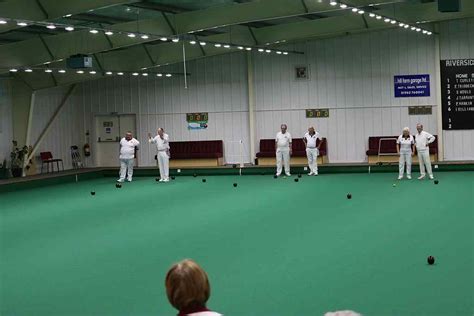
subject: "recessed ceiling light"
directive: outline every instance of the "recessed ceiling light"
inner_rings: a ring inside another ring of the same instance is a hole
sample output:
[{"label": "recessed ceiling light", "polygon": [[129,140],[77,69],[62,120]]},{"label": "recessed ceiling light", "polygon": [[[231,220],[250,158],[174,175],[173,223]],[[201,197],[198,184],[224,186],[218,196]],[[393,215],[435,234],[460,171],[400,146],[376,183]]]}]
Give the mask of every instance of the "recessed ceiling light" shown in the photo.
[{"label": "recessed ceiling light", "polygon": [[195,45],[196,43],[196,41],[190,41],[190,44]]},{"label": "recessed ceiling light", "polygon": [[138,76],[140,74],[136,72],[131,74],[134,76]]},{"label": "recessed ceiling light", "polygon": [[52,24],[45,26],[49,29],[56,29],[56,26]]},{"label": "recessed ceiling light", "polygon": [[377,16],[373,13],[370,13],[369,15],[370,17],[374,17]]},{"label": "recessed ceiling light", "polygon": [[427,35],[432,35],[432,32],[429,32],[428,30]]},{"label": "recessed ceiling light", "polygon": [[2,19],[0,19],[0,24],[7,24],[7,21]]},{"label": "recessed ceiling light", "polygon": [[201,46],[205,46],[207,44],[205,42],[201,42],[199,43]]},{"label": "recessed ceiling light", "polygon": [[420,28],[416,28],[416,32],[420,32],[422,30]]},{"label": "recessed ceiling light", "polygon": [[379,15],[376,15],[376,19],[380,20],[381,19],[383,18]]},{"label": "recessed ceiling light", "polygon": [[157,74],[158,77],[162,77],[163,75],[160,73]]},{"label": "recessed ceiling light", "polygon": [[167,75],[166,73],[166,77],[172,77],[172,75],[168,73]]},{"label": "recessed ceiling light", "polygon": [[117,75],[121,76],[125,74],[123,72],[119,72],[118,71]]},{"label": "recessed ceiling light", "polygon": [[50,69],[45,69],[46,74],[47,73],[51,73],[53,71]]},{"label": "recessed ceiling light", "polygon": [[11,72],[17,72],[18,70],[14,68],[9,70]]},{"label": "recessed ceiling light", "polygon": [[359,14],[363,14],[366,12],[362,10],[359,10],[358,12]]},{"label": "recessed ceiling light", "polygon": [[64,28],[66,29],[64,30],[69,31],[74,31],[74,27],[70,26],[68,26]]},{"label": "recessed ceiling light", "polygon": [[30,73],[34,71],[31,69],[25,69],[24,71]]},{"label": "recessed ceiling light", "polygon": [[66,73],[66,70],[60,69],[62,70],[58,70],[59,73]]},{"label": "recessed ceiling light", "polygon": [[406,23],[404,27],[405,29],[411,27],[407,24]]},{"label": "recessed ceiling light", "polygon": [[264,49],[259,48],[258,51],[260,52],[264,52]]},{"label": "recessed ceiling light", "polygon": [[96,74],[96,71],[89,71],[90,74]]},{"label": "recessed ceiling light", "polygon": [[268,53],[271,53],[271,50],[268,49],[264,52]]},{"label": "recessed ceiling light", "polygon": [[396,24],[398,22],[396,20],[392,20],[391,23],[392,24]]},{"label": "recessed ceiling light", "polygon": [[142,73],[142,76],[148,76],[148,73]]},{"label": "recessed ceiling light", "polygon": [[230,45],[226,45],[228,44],[224,45],[224,48],[230,48]]},{"label": "recessed ceiling light", "polygon": [[95,29],[91,29],[89,32],[93,34],[97,34],[98,32],[99,31]]},{"label": "recessed ceiling light", "polygon": [[165,37],[160,38],[161,41],[165,41],[169,40]]},{"label": "recessed ceiling light", "polygon": [[241,46],[238,47],[239,50],[243,50],[245,48]]},{"label": "recessed ceiling light", "polygon": [[348,7],[347,6],[346,4],[340,4],[340,8],[344,9]]},{"label": "recessed ceiling light", "polygon": [[77,70],[79,71],[75,71],[79,74],[83,74],[85,72],[81,70]]},{"label": "recessed ceiling light", "polygon": [[105,34],[109,36],[113,35],[114,33],[111,31],[107,31],[103,34]]},{"label": "recessed ceiling light", "polygon": [[247,51],[251,51],[253,49],[251,47],[247,47],[245,48]]},{"label": "recessed ceiling light", "polygon": [[108,71],[104,74],[108,75],[112,75],[113,73],[109,71]]},{"label": "recessed ceiling light", "polygon": [[384,22],[388,23],[392,21],[390,20],[392,19],[386,18],[385,17]]},{"label": "recessed ceiling light", "polygon": [[131,38],[135,38],[137,36],[133,33],[129,33],[127,36]]},{"label": "recessed ceiling light", "polygon": [[359,10],[356,8],[352,8],[352,12],[357,12]]},{"label": "recessed ceiling light", "polygon": [[17,25],[20,26],[27,26],[29,25],[25,22],[17,22]]},{"label": "recessed ceiling light", "polygon": [[217,47],[221,47],[222,45],[218,43],[213,46]]},{"label": "recessed ceiling light", "polygon": [[174,38],[173,37],[172,42],[176,43],[179,42],[179,38]]},{"label": "recessed ceiling light", "polygon": [[280,51],[276,51],[276,54],[282,54],[282,52]]},{"label": "recessed ceiling light", "polygon": [[290,53],[286,52],[283,52],[284,55],[288,55]]},{"label": "recessed ceiling light", "polygon": [[149,36],[145,34],[140,37],[143,39],[148,39],[149,37]]},{"label": "recessed ceiling light", "polygon": [[73,16],[71,15],[73,14],[68,14],[63,17],[67,18]]},{"label": "recessed ceiling light", "polygon": [[331,0],[330,5],[335,6],[338,4],[336,1],[332,1]]}]

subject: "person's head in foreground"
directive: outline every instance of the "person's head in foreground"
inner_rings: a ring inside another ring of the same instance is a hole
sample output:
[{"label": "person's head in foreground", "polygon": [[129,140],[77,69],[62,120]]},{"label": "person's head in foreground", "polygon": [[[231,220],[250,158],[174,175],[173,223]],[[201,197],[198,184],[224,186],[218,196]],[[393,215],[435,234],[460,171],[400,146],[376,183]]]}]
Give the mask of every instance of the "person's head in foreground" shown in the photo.
[{"label": "person's head in foreground", "polygon": [[128,141],[130,141],[133,137],[132,133],[131,131],[127,131],[125,135],[125,139]]},{"label": "person's head in foreground", "polygon": [[211,311],[205,306],[210,296],[210,286],[207,274],[197,263],[189,259],[185,259],[173,265],[167,273],[165,283],[166,291],[168,299],[172,306],[176,308],[179,312],[179,316],[183,315],[216,316],[220,314]]}]

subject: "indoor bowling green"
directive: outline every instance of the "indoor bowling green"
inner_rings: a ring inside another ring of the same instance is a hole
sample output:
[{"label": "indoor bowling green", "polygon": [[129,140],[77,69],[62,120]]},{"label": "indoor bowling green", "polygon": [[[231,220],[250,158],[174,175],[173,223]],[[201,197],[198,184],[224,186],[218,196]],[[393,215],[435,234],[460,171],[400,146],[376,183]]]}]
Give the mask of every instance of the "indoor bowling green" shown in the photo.
[{"label": "indoor bowling green", "polygon": [[60,0],[0,0],[0,316],[220,316],[224,315],[319,316],[474,316],[474,0]]}]

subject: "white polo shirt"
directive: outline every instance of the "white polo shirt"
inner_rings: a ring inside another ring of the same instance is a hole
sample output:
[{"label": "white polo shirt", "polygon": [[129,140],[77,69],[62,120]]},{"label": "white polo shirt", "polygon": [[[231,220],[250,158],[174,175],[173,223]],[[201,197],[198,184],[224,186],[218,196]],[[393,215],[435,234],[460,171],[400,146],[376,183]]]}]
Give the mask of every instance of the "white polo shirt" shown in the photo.
[{"label": "white polo shirt", "polygon": [[129,141],[128,141],[124,138],[122,138],[120,142],[120,159],[133,159],[135,154],[135,147],[139,145],[139,141],[134,138],[133,138]]},{"label": "white polo shirt", "polygon": [[169,138],[168,134],[163,133],[163,139],[158,135],[153,138],[149,139],[149,143],[152,143],[156,144],[158,152],[159,151],[164,151],[169,149]]},{"label": "white polo shirt", "polygon": [[276,141],[278,149],[287,150],[289,150],[289,145],[292,141],[291,135],[289,132],[285,132],[284,135],[281,131],[277,133],[276,137]]},{"label": "white polo shirt", "polygon": [[418,152],[429,150],[427,145],[435,141],[435,137],[427,132],[423,131],[420,133],[416,133],[415,138],[415,145]]},{"label": "white polo shirt", "polygon": [[400,152],[406,153],[408,152],[409,154],[412,150],[411,149],[411,145],[414,144],[414,137],[411,135],[410,134],[408,138],[404,138],[403,134],[399,136],[397,140],[397,144],[399,144],[400,148]]},{"label": "white polo shirt", "polygon": [[317,139],[320,139],[320,134],[317,132],[316,132],[312,135],[309,134],[309,132],[306,132],[304,136],[305,139],[307,144],[306,147],[312,149],[316,148],[317,147],[316,142],[317,144]]}]

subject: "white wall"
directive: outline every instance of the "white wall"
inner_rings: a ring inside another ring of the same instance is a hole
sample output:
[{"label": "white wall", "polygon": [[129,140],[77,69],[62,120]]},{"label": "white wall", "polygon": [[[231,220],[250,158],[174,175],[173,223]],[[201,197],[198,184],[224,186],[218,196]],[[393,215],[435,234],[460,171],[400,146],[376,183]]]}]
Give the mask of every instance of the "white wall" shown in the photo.
[{"label": "white wall", "polygon": [[[422,122],[428,132],[437,133],[437,111],[435,66],[439,61],[435,60],[435,37],[398,29],[387,30],[298,43],[290,46],[293,50],[304,51],[305,55],[270,55],[253,52],[254,64],[256,112],[256,147],[260,138],[273,138],[281,123],[287,123],[294,137],[301,137],[308,125],[314,125],[328,141],[329,162],[364,162],[368,137],[372,135],[398,135],[403,127],[409,126],[413,131],[417,122]],[[229,164],[239,160],[238,144],[233,142],[242,139],[245,145],[245,161],[250,163],[249,153],[247,67],[245,53],[232,53],[188,62],[189,88],[185,90],[183,78],[160,79],[155,77],[116,77],[81,83],[41,146],[41,150],[48,150],[64,159],[70,168],[69,146],[75,144],[82,146],[85,141],[84,132],[91,129],[94,115],[113,112],[137,114],[138,139],[146,142],[146,135],[161,125],[171,136],[172,140],[203,140],[222,139],[225,143],[226,160]],[[441,58],[474,58],[474,18],[441,23]],[[393,76],[404,74],[431,74],[431,96],[419,98],[394,98]],[[445,156],[447,160],[474,160],[473,131],[444,131]],[[34,133],[38,134],[65,92],[64,87],[39,92],[36,97]],[[209,129],[200,131],[188,131],[185,118],[187,112],[209,112]],[[330,108],[330,118],[305,119],[306,108]],[[433,105],[433,115],[408,116],[408,108],[412,105]],[[310,65],[310,81],[294,81],[294,65]],[[153,150],[144,144],[139,159],[141,167],[155,165]],[[182,73],[182,65],[175,65],[172,70]]]},{"label": "white wall", "polygon": [[[447,59],[451,59],[474,58],[474,19],[466,19],[447,22],[440,25],[440,57],[442,60]],[[444,154],[446,160],[474,160],[474,130],[466,130],[464,131],[443,131],[444,139]]]},{"label": "white wall", "polygon": [[[242,139],[248,148],[249,141],[248,124],[248,100],[246,66],[246,60],[244,54],[229,54],[188,62],[188,71],[191,75],[188,79],[188,89],[184,89],[184,78],[178,76],[165,79],[153,76],[145,77],[116,77],[86,82],[80,84],[42,144],[41,151],[51,151],[65,160],[65,165],[71,167],[69,148],[72,144],[84,145],[85,130],[92,132],[94,114],[106,114],[112,112],[137,114],[137,137],[143,144],[139,153],[140,166],[155,166],[154,156],[156,151],[146,143],[148,132],[155,133],[158,127],[163,127],[170,136],[172,141],[191,140],[223,140],[225,148],[225,160],[229,163],[240,162],[238,141]],[[39,92],[36,96],[34,134],[39,134],[58,105],[67,88],[56,88]],[[209,112],[209,127],[205,130],[187,130],[186,114],[190,112]],[[250,161],[249,153],[246,149],[244,159],[246,163]],[[182,72],[181,64],[170,70]],[[88,165],[92,165],[93,157],[90,157]]]},{"label": "white wall", "polygon": [[0,79],[0,139],[3,139],[0,143],[0,163],[3,163],[4,159],[10,160],[9,154],[12,148],[11,142],[13,137],[12,124],[12,114],[11,91],[11,85],[9,80]]},{"label": "white wall", "polygon": [[[289,55],[285,57],[255,54],[255,70],[257,122],[257,139],[274,137],[281,123],[287,123],[292,137],[301,137],[309,125],[315,125],[322,135],[328,139],[329,162],[362,162],[366,160],[365,152],[369,135],[399,135],[403,127],[408,126],[414,130],[417,122],[423,122],[427,130],[436,133],[436,108],[433,109],[433,115],[408,116],[408,105],[436,105],[435,88],[434,38],[403,30],[396,29],[321,40],[295,44],[292,49],[305,52],[305,55]],[[431,84],[431,96],[416,98],[394,98],[393,76],[404,74],[430,74]],[[330,108],[330,118],[307,119],[304,112],[309,108]],[[294,69],[295,65],[310,65],[310,80],[295,81]]]}]

